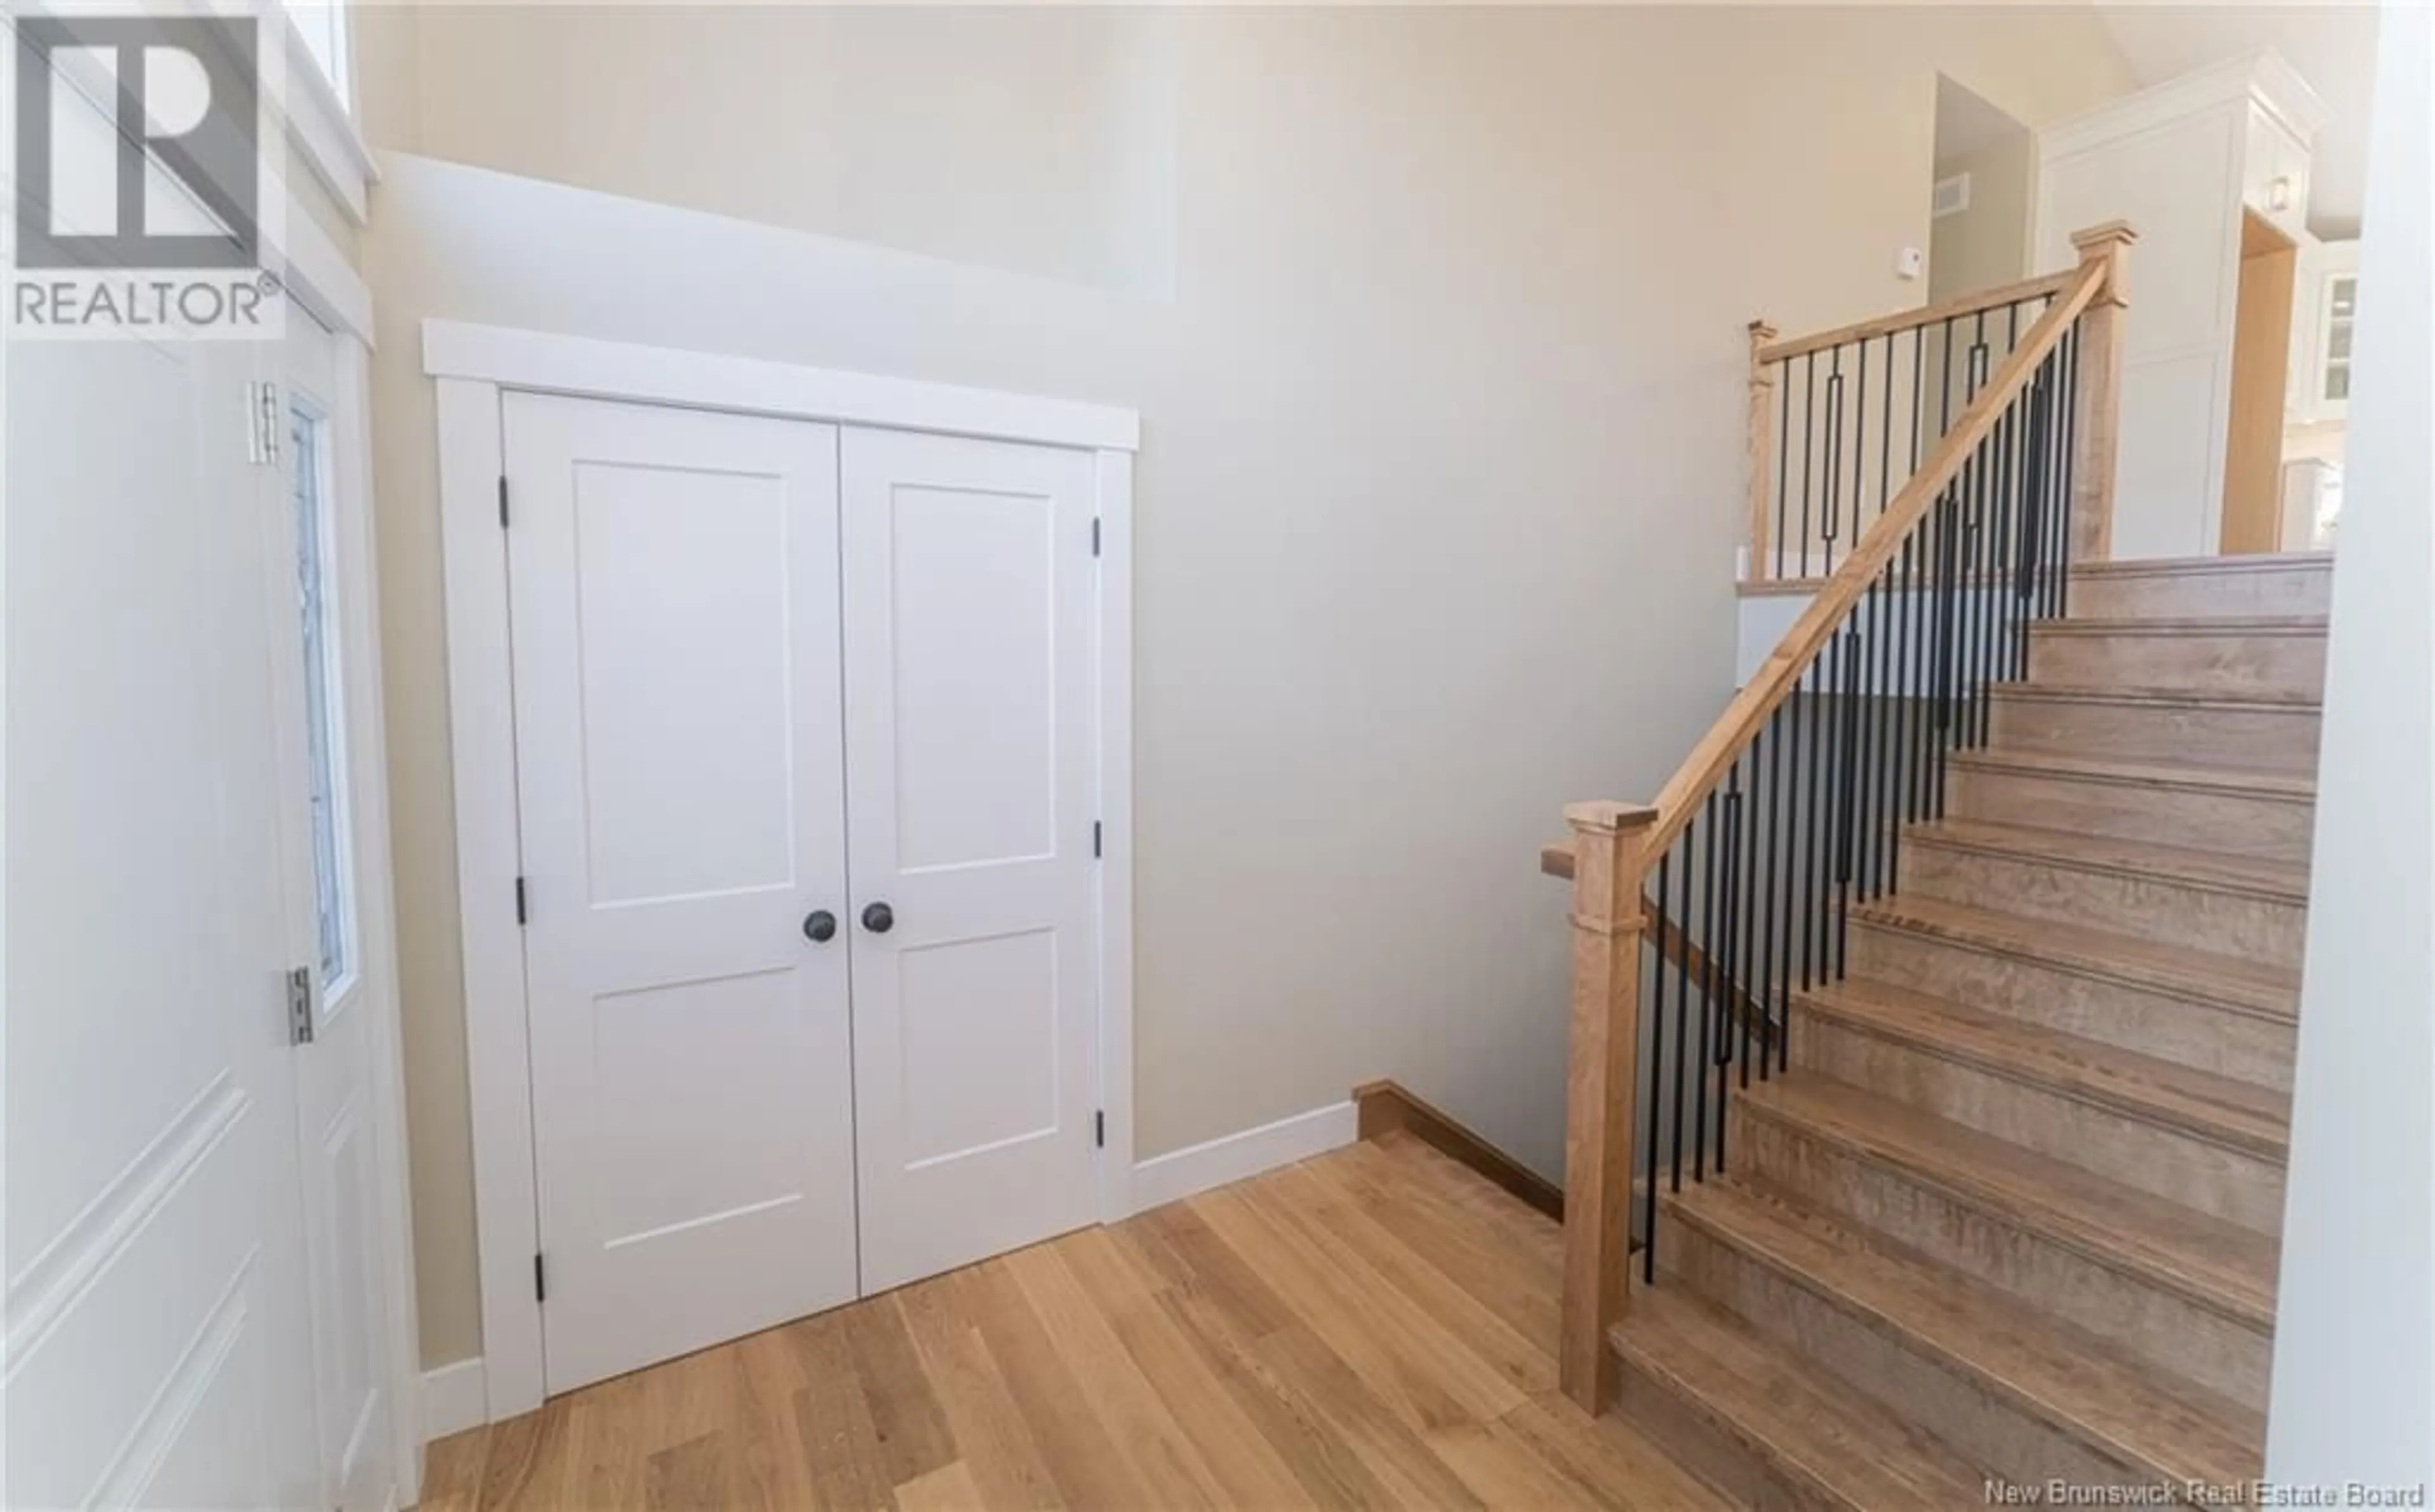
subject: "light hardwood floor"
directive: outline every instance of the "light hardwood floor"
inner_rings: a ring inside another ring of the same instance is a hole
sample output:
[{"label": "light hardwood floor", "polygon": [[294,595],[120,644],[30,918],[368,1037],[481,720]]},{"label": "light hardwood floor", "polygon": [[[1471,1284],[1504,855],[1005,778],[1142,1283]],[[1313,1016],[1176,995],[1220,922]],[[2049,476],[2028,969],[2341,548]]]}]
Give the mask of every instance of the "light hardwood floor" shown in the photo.
[{"label": "light hardwood floor", "polygon": [[1701,1508],[1722,1504],[1648,1440],[1614,1418],[1593,1421],[1554,1389],[1561,1231],[1551,1220],[1407,1135],[1397,1134],[556,1399],[535,1414],[431,1445],[423,1506],[435,1512],[545,1508],[1101,1508],[1371,1506]]}]

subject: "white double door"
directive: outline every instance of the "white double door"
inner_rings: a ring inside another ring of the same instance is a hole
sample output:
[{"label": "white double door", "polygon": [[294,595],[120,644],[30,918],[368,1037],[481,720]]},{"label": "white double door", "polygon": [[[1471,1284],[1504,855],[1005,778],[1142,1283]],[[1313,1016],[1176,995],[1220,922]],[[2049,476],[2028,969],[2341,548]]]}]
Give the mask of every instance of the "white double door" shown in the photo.
[{"label": "white double door", "polygon": [[504,398],[517,749],[546,1388],[556,1393],[1079,1227],[1092,1219],[1097,1089],[1094,461],[1087,453],[732,415],[511,393]]}]

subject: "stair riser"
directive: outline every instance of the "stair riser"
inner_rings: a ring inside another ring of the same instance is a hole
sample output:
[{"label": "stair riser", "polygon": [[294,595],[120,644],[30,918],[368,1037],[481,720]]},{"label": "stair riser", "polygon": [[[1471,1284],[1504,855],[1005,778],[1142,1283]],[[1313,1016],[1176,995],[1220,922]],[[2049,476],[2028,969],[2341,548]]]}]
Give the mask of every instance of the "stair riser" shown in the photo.
[{"label": "stair riser", "polygon": [[2271,1343],[2268,1334],[2133,1273],[2099,1263],[2024,1224],[1957,1197],[1901,1170],[1752,1110],[1739,1099],[1733,1106],[1729,1143],[1737,1177],[1772,1183],[1856,1228],[1884,1237],[2118,1343],[2134,1353],[2261,1411],[2266,1404]]},{"label": "stair riser", "polygon": [[2331,577],[2329,563],[2284,568],[2207,573],[2133,574],[2097,572],[2075,576],[2069,586],[2070,613],[2086,618],[2179,618],[2325,614],[2329,610]]},{"label": "stair riser", "polygon": [[1992,700],[1991,746],[1999,750],[2164,764],[2186,759],[2194,752],[2236,752],[2243,766],[2305,775],[2316,770],[2321,719],[2315,709],[2212,709],[2181,704],[2085,701],[2009,696],[1999,689]]},{"label": "stair riser", "polygon": [[2306,862],[2313,819],[2313,803],[2232,792],[2085,780],[2033,772],[1976,769],[1956,765],[1949,774],[1948,809],[1954,816],[2140,840],[2283,861]]},{"label": "stair riser", "polygon": [[2295,1035],[2290,1025],[1903,930],[1880,929],[1855,919],[1850,939],[1852,975],[1926,992],[2056,1030],[2287,1092],[2290,1090]]},{"label": "stair riser", "polygon": [[1685,1218],[1678,1207],[1659,1223],[1660,1262],[1684,1283],[1744,1319],[1757,1332],[1802,1355],[1999,1475],[2025,1482],[2065,1481],[2093,1485],[2141,1479],[2138,1471],[2040,1418],[1966,1373],[1887,1330],[1874,1318],[1848,1310],[1795,1275],[1716,1238]]},{"label": "stair riser", "polygon": [[1901,861],[1904,891],[1970,905],[1998,899],[2007,913],[2093,927],[2293,969],[2301,964],[2305,909],[2296,902],[2181,884],[2169,880],[2055,866],[2031,858],[1924,843],[1904,846]]},{"label": "stair riser", "polygon": [[2232,695],[2263,693],[2317,698],[2322,696],[2325,644],[2323,634],[2262,633],[2251,628],[2219,634],[2182,631],[2144,633],[2098,633],[2061,628],[2031,635],[2030,681],[2077,686],[2153,688]]},{"label": "stair riser", "polygon": [[2284,1173],[2278,1162],[1969,1065],[1822,1017],[1795,1005],[1791,1051],[1796,1064],[2194,1209],[2268,1234],[2280,1231]]},{"label": "stair riser", "polygon": [[1779,1463],[1758,1441],[1747,1440],[1661,1375],[1641,1368],[1628,1352],[1620,1358],[1615,1408],[1620,1417],[1664,1447],[1669,1455],[1734,1504],[1771,1512],[1866,1512],[1794,1467]]}]

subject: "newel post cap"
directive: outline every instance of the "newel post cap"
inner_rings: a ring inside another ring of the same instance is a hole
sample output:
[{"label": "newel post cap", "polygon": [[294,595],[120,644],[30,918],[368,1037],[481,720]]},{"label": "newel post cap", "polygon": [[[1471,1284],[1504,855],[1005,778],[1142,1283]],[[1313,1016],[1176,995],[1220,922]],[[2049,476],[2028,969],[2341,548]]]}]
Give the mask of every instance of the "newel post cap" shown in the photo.
[{"label": "newel post cap", "polygon": [[1659,811],[1649,805],[1612,800],[1599,800],[1567,804],[1563,811],[1564,821],[1578,833],[1609,834],[1643,829],[1655,821]]},{"label": "newel post cap", "polygon": [[2117,247],[2127,247],[2138,241],[2138,234],[2128,221],[2113,220],[2071,232],[2069,240],[2085,263],[2109,254]]}]

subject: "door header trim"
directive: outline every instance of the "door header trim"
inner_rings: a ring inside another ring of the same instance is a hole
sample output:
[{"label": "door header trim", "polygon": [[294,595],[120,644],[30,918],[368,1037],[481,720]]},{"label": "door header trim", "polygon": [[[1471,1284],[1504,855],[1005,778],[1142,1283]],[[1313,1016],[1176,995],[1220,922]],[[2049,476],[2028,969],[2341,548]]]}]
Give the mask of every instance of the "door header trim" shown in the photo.
[{"label": "door header trim", "polygon": [[803,366],[751,357],[704,352],[429,318],[423,324],[423,370],[427,376],[478,381],[516,389],[1099,450],[1137,452],[1140,421],[1134,410],[1091,403]]}]

